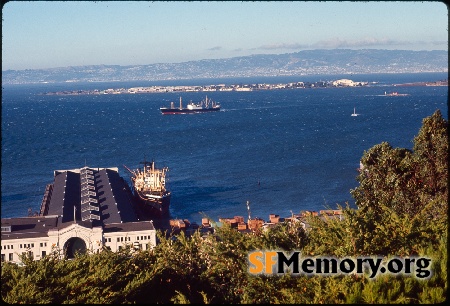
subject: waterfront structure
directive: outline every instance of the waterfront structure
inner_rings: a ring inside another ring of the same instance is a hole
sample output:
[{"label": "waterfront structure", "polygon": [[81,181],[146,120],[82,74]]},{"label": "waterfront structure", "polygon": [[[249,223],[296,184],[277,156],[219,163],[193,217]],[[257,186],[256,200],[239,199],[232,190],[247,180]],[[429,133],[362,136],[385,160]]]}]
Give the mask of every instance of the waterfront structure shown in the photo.
[{"label": "waterfront structure", "polygon": [[26,253],[36,261],[53,252],[58,252],[61,258],[73,258],[77,252],[99,252],[105,247],[113,251],[117,251],[129,245],[136,249],[148,250],[156,245],[156,231],[152,221],[142,221],[135,209],[130,188],[124,179],[119,176],[118,168],[93,168],[85,167],[78,169],[54,171],[54,182],[46,187],[39,214],[35,217],[1,218],[1,261],[20,263],[19,255]]},{"label": "waterfront structure", "polygon": [[260,218],[250,218],[250,214],[247,222],[245,222],[243,216],[235,216],[232,218],[219,218],[219,222],[223,223],[227,223],[232,228],[236,229],[242,233],[249,233],[254,232],[260,230],[267,230],[273,228],[279,224],[286,222],[294,223],[299,222],[299,223],[305,231],[309,231],[310,226],[306,218],[308,216],[312,216],[317,217],[324,221],[335,219],[340,221],[344,218],[342,210],[320,210],[320,212],[312,211],[301,211],[300,214],[296,214],[294,215],[291,210],[291,216],[286,218],[281,217],[277,214],[270,214],[267,222]]}]

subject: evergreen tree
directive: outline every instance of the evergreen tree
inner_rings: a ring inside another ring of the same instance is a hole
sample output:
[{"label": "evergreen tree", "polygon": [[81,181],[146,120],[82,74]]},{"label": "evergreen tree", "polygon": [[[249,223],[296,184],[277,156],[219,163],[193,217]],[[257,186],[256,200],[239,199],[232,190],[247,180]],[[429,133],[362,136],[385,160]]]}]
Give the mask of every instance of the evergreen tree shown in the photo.
[{"label": "evergreen tree", "polygon": [[446,214],[448,209],[448,155],[449,151],[448,140],[448,123],[442,116],[441,112],[438,109],[432,116],[424,119],[422,126],[418,134],[414,140],[414,149],[418,184],[421,188],[417,194],[421,202],[425,203],[432,202],[436,202],[431,213],[433,217]]},{"label": "evergreen tree", "polygon": [[376,145],[364,153],[361,162],[363,167],[357,179],[361,185],[350,192],[355,199],[357,207],[363,211],[372,210],[378,215],[382,212],[382,206],[387,206],[396,212],[400,216],[406,214],[412,217],[417,214],[431,202],[436,202],[433,209],[434,217],[445,214],[447,209],[448,187],[448,126],[438,109],[433,115],[423,120],[423,124],[418,134],[415,138],[413,151],[401,148],[393,148],[386,142]]}]

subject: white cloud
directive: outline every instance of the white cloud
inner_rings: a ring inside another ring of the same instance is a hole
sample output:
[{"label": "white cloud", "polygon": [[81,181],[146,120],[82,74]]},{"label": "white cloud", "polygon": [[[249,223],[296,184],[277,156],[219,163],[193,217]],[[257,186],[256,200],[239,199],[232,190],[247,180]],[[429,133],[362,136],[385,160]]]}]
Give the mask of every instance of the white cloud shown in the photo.
[{"label": "white cloud", "polygon": [[310,46],[311,45],[295,43],[293,44],[279,44],[263,45],[257,48],[253,48],[255,49],[262,50],[270,50],[289,49],[298,49],[309,48]]},{"label": "white cloud", "polygon": [[409,45],[413,45],[413,42],[405,41],[398,41],[384,38],[382,39],[373,38],[369,37],[371,38],[366,38],[358,40],[342,40],[338,38],[327,40],[317,42],[312,45],[312,47],[323,48],[340,48],[357,47],[390,46]]},{"label": "white cloud", "polygon": [[289,44],[284,43],[278,44],[263,45],[252,50],[290,50],[313,49],[325,49],[348,48],[386,47],[398,46],[402,46],[427,45],[445,45],[448,43],[444,41],[432,41],[428,42],[422,41],[415,41],[397,40],[385,38],[377,38],[369,37],[356,40],[349,40],[337,38],[327,39],[329,40],[323,40],[310,44],[293,43]]}]

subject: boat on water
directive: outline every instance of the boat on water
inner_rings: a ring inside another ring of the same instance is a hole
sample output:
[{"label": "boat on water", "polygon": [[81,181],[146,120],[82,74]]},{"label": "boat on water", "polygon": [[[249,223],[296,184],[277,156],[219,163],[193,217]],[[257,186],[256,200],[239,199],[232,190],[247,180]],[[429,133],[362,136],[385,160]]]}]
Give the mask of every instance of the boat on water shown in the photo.
[{"label": "boat on water", "polygon": [[209,100],[207,95],[205,99],[198,103],[193,103],[192,101],[188,104],[186,108],[183,108],[182,103],[182,98],[180,97],[179,107],[175,107],[174,102],[171,102],[170,108],[165,107],[161,107],[160,110],[162,114],[185,114],[200,113],[220,111],[220,104],[210,99]]},{"label": "boat on water", "polygon": [[166,186],[166,175],[168,171],[168,167],[164,167],[160,169],[156,169],[154,161],[150,162],[143,161],[144,167],[133,170],[130,169],[124,165],[124,166],[131,174],[131,179],[133,187],[133,193],[135,198],[143,211],[154,217],[159,217],[168,216],[170,203],[171,193]]},{"label": "boat on water", "polygon": [[409,96],[409,94],[401,94],[397,92],[393,92],[389,93],[385,92],[385,96]]},{"label": "boat on water", "polygon": [[353,116],[357,116],[360,115],[356,113],[356,108],[354,108],[354,112],[350,115]]}]

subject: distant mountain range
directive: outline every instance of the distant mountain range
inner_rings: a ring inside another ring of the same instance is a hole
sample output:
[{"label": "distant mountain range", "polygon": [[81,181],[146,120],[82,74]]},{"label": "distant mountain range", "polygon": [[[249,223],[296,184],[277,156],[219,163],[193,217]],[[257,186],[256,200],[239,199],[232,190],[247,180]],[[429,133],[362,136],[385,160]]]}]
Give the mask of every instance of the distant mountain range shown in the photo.
[{"label": "distant mountain range", "polygon": [[91,82],[176,80],[191,79],[272,76],[352,74],[392,73],[448,72],[448,52],[442,50],[424,51],[364,49],[362,50],[334,49],[332,50],[308,50],[286,54],[254,55],[230,58],[201,60],[178,63],[161,63],[157,64],[124,66],[114,65],[95,65],[42,69],[10,70],[2,71],[2,84],[52,83],[71,82]]}]

